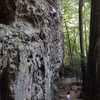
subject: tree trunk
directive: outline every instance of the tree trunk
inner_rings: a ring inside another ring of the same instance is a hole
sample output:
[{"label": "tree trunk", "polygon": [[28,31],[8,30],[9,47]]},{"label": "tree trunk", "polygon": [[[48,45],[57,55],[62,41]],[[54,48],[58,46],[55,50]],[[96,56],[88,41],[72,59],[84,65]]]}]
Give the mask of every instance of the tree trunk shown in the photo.
[{"label": "tree trunk", "polygon": [[[87,44],[88,38],[86,30],[87,26],[86,20],[85,22],[86,16],[85,10],[86,8],[84,3],[84,28],[85,40],[85,46],[86,58],[88,55],[88,46]],[[85,4],[85,1],[84,2]]]},{"label": "tree trunk", "polygon": [[80,38],[80,42],[81,56],[81,62],[82,76],[83,86],[83,90],[84,92],[84,88],[85,76],[85,71],[84,58],[85,54],[84,53],[84,41],[83,28],[83,17],[82,10],[83,4],[83,0],[79,0],[79,32]]},{"label": "tree trunk", "polygon": [[85,92],[85,100],[100,100],[100,0],[92,0],[91,11],[91,16],[90,31],[90,41],[89,52],[88,61],[87,76],[86,86],[85,89],[86,87]]},{"label": "tree trunk", "polygon": [[72,67],[73,66],[73,62],[72,55],[71,44],[69,34],[68,28],[66,22],[65,23],[64,21],[66,30],[68,42],[69,51],[69,55],[71,62]]}]

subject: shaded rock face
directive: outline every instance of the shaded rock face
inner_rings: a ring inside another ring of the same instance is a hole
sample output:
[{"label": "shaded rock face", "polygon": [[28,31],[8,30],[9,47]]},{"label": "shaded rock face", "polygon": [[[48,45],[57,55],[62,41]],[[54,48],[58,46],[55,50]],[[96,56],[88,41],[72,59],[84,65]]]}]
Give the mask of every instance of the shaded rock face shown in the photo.
[{"label": "shaded rock face", "polygon": [[61,29],[62,31],[61,18],[61,4],[60,0],[55,0],[52,5],[51,1],[50,3],[56,10],[57,11],[55,16],[53,16],[52,8],[48,3],[48,1],[42,0],[0,0],[0,100],[53,100],[52,92],[53,93],[52,85],[54,81],[58,74],[59,68],[60,68],[62,64],[63,54],[63,45],[62,36]]},{"label": "shaded rock face", "polygon": [[15,4],[14,0],[9,0],[11,1],[7,0],[0,0],[0,23],[6,24],[9,23],[14,20],[15,12]]}]

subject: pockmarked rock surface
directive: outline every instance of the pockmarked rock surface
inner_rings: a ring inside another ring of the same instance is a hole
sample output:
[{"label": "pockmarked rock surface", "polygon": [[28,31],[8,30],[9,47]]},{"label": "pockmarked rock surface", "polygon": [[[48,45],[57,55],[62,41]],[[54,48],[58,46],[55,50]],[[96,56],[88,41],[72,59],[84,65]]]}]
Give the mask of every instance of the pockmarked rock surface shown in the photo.
[{"label": "pockmarked rock surface", "polygon": [[53,100],[53,91],[52,86],[55,79],[58,75],[59,69],[60,68],[62,64],[63,54],[63,39],[62,34],[61,7],[61,1],[59,0],[54,0],[54,3],[49,0],[0,0],[0,100]]}]

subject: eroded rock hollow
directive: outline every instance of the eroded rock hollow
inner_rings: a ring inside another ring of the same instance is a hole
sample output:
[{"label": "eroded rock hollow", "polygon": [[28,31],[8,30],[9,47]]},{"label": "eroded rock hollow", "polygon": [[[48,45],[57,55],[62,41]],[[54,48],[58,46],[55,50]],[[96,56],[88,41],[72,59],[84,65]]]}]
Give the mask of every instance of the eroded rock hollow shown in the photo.
[{"label": "eroded rock hollow", "polygon": [[0,100],[53,100],[53,92],[52,85],[55,79],[58,75],[59,69],[60,68],[62,64],[63,54],[63,42],[62,31],[61,10],[61,1],[59,0],[0,0]]}]

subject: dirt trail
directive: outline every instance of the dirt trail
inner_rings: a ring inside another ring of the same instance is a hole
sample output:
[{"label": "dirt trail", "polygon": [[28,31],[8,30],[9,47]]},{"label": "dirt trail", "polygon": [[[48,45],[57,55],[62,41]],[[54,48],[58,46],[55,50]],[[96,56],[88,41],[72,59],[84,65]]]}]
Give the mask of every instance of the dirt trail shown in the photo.
[{"label": "dirt trail", "polygon": [[[55,100],[67,100],[66,95],[66,93],[69,89],[71,94],[71,100],[81,100],[83,99],[79,99],[78,96],[79,96],[81,87],[79,86],[74,85],[72,84],[76,82],[76,79],[74,78],[62,78],[64,79],[60,79],[56,82],[57,90],[55,94]],[[71,89],[72,90],[70,90],[70,89]]]}]

